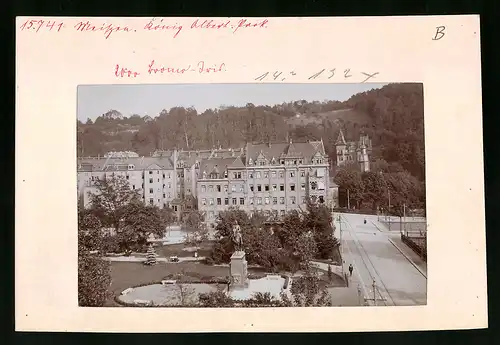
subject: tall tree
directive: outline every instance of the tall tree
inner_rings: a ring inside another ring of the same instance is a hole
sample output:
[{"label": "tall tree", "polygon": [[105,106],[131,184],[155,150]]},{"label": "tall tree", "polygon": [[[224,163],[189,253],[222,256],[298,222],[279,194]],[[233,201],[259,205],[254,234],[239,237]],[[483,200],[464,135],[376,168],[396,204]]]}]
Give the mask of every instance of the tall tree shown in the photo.
[{"label": "tall tree", "polygon": [[130,249],[131,245],[141,250],[146,245],[150,236],[157,238],[161,238],[165,233],[165,228],[160,211],[157,207],[146,205],[139,200],[133,199],[130,203],[125,206],[121,214],[122,218],[121,223],[122,225],[118,234],[121,245],[126,249]]},{"label": "tall tree", "polygon": [[101,243],[101,225],[99,220],[95,216],[84,211],[79,211],[78,234],[78,302],[80,306],[87,306],[94,307],[103,306],[110,296],[108,289],[111,282],[110,269],[109,263],[92,252],[99,250]]},{"label": "tall tree", "polygon": [[93,211],[99,218],[103,225],[113,227],[118,233],[120,230],[121,221],[127,210],[127,206],[134,200],[139,202],[139,194],[137,190],[131,189],[129,184],[125,177],[120,175],[116,175],[108,178],[98,179],[95,182],[96,192],[89,192],[91,207]]},{"label": "tall tree", "polygon": [[307,211],[305,214],[303,223],[305,228],[311,231],[317,247],[317,256],[324,259],[329,259],[333,257],[333,251],[339,245],[338,241],[333,234],[333,229],[332,216],[330,210],[323,204],[316,204],[308,200],[307,205]]},{"label": "tall tree", "polygon": [[359,208],[360,203],[363,199],[364,189],[364,185],[361,176],[361,172],[356,172],[358,171],[340,169],[337,173],[333,181],[339,186],[339,190],[349,191],[349,199]]},{"label": "tall tree", "polygon": [[363,200],[367,201],[372,203],[372,209],[376,210],[378,206],[384,202],[387,192],[388,188],[385,180],[381,172],[366,172],[362,174],[362,179],[364,187],[364,191]]}]

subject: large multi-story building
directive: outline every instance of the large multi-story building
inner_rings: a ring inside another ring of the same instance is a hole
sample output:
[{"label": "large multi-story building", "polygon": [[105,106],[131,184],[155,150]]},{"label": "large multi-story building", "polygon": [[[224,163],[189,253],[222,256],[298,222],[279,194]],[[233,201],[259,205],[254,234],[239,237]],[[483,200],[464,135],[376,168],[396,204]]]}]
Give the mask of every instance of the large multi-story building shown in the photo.
[{"label": "large multi-story building", "polygon": [[205,219],[208,226],[214,228],[218,213],[231,207],[236,207],[250,213],[257,211],[261,211],[275,218],[281,217],[291,210],[304,209],[308,197],[314,202],[325,203],[327,198],[329,187],[329,162],[322,141],[312,141],[304,143],[290,143],[254,144],[247,144],[243,155],[229,158],[214,158],[201,161],[197,183],[198,203],[198,209],[205,213]]},{"label": "large multi-story building", "polygon": [[178,182],[177,170],[171,158],[167,157],[137,157],[109,156],[105,158],[98,157],[79,159],[78,166],[78,191],[85,207],[89,206],[90,200],[89,193],[96,193],[95,180],[102,179],[120,175],[126,178],[130,184],[130,188],[138,191],[142,199],[145,203],[156,206],[161,208],[168,204],[178,196],[177,186]]},{"label": "large multi-story building", "polygon": [[130,182],[130,188],[138,191],[145,203],[162,208],[168,205],[174,209],[180,216],[180,210],[183,200],[189,196],[197,197],[196,183],[198,175],[199,165],[202,160],[221,157],[234,157],[242,154],[243,150],[221,149],[190,151],[176,150],[156,151],[149,157],[139,157],[135,152],[109,152],[103,157],[86,157],[78,159],[78,194],[82,201],[84,206],[88,207],[90,203],[89,193],[96,193],[95,180],[120,175],[124,176]]},{"label": "large multi-story building", "polygon": [[78,191],[85,207],[89,207],[89,193],[96,193],[95,179],[121,175],[129,181],[131,189],[138,190],[144,203],[161,207],[172,207],[180,217],[182,201],[189,197],[194,197],[197,202],[198,209],[205,214],[205,221],[209,227],[214,227],[218,213],[231,207],[237,207],[247,212],[262,211],[272,217],[279,218],[291,210],[304,208],[308,197],[314,202],[323,203],[336,195],[332,190],[329,175],[329,162],[322,140],[297,143],[275,143],[247,144],[245,148],[190,151],[156,151],[149,157],[139,157],[131,153],[115,153],[102,157],[79,158],[78,163]]}]

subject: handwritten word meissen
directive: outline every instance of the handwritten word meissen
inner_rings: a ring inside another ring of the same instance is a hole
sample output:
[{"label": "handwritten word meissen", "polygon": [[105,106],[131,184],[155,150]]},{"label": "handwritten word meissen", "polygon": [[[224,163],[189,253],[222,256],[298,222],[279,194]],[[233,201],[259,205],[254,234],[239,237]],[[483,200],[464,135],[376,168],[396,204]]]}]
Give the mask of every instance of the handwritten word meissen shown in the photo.
[{"label": "handwritten word meissen", "polygon": [[115,76],[121,78],[126,77],[130,78],[134,78],[142,74],[154,75],[161,74],[182,74],[186,73],[193,72],[201,74],[206,74],[222,72],[226,72],[226,67],[225,63],[215,64],[210,65],[204,61],[200,61],[194,65],[190,64],[183,66],[171,66],[161,65],[157,64],[155,60],[152,60],[150,64],[148,64],[146,72],[144,73],[125,67],[116,64],[114,71]]},{"label": "handwritten word meissen", "polygon": [[[153,18],[144,23],[132,22],[127,25],[119,25],[112,23],[87,20],[80,21],[75,24],[70,24],[71,28],[79,32],[102,32],[105,39],[109,39],[112,34],[116,32],[128,33],[145,32],[173,32],[173,38],[177,38],[180,33],[184,30],[184,27],[178,23],[169,22],[169,19]],[[240,30],[249,28],[264,29],[268,27],[269,19],[260,20],[254,19],[227,19],[223,20],[205,19],[195,19],[188,28],[191,30],[207,31],[228,29],[234,34]],[[26,31],[35,33],[46,31],[58,32],[66,28],[66,24],[62,20],[58,22],[54,21],[49,21],[28,19],[18,28],[22,31]]]}]

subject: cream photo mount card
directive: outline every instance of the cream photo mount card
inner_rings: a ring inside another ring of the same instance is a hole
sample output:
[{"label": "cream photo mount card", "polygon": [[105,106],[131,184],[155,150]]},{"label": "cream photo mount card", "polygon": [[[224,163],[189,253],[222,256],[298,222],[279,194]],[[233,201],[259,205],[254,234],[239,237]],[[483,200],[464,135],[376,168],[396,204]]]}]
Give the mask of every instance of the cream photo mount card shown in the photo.
[{"label": "cream photo mount card", "polygon": [[[16,331],[141,332],[319,332],[392,331],[484,328],[488,326],[482,139],[481,69],[479,15],[447,16],[234,18],[142,17],[17,17],[16,29]],[[469,163],[453,169],[466,154]]]}]

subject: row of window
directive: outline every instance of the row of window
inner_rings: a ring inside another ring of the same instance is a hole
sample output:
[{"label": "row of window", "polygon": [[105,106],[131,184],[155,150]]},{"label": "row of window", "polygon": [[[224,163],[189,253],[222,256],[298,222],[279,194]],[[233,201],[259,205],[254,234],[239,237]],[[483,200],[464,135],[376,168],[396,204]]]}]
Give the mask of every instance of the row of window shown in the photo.
[{"label": "row of window", "polygon": [[[169,179],[171,178],[171,174],[169,173],[165,174],[164,172],[162,175],[162,178],[166,178]],[[91,176],[91,180],[93,181],[98,179],[98,177],[96,176]],[[126,179],[129,180],[130,176],[129,174],[126,174]],[[150,183],[153,183],[153,178],[149,178]],[[178,177],[183,177],[183,175],[179,173],[178,172]],[[150,175],[152,174],[152,171],[149,171]],[[159,171],[156,172],[159,174]],[[111,175],[114,176],[114,173]],[[158,178],[158,182],[160,181]],[[144,176],[141,177],[144,178]]]},{"label": "row of window", "polygon": [[[149,203],[152,207],[154,204],[154,199],[152,198],[149,199]],[[176,213],[178,209],[177,210],[177,205],[172,205],[172,208]],[[167,204],[165,201],[163,204],[164,208],[165,206],[166,208]],[[159,198],[158,201],[159,204],[161,202]]]},{"label": "row of window", "polygon": [[[263,205],[278,205],[278,200],[280,205],[285,205],[285,197],[263,197],[251,197],[248,199],[249,205]],[[202,205],[211,205],[230,205],[230,199],[225,197],[223,202],[222,198],[211,198],[207,199],[202,197],[201,202]],[[231,198],[231,205],[245,205],[245,198]],[[322,196],[317,197],[312,195],[311,200],[314,202],[319,201],[317,202],[324,203],[324,197]],[[289,198],[291,204],[296,204],[297,200],[295,196]],[[302,204],[306,204],[306,197],[302,195],[301,200]]]},{"label": "row of window", "polygon": [[[272,178],[284,178],[285,172],[281,170],[279,171],[274,170],[270,171],[255,171],[257,172],[249,171],[248,174],[248,178],[254,178],[258,179],[263,178],[269,178],[269,176]],[[246,176],[245,172],[233,172],[232,175],[233,179],[246,179]],[[296,177],[296,172],[294,169],[293,171],[289,171],[287,175],[290,177]],[[210,179],[211,178],[215,179],[223,177],[216,173],[215,173],[210,175]],[[317,176],[324,176],[323,169],[318,169]],[[305,170],[299,170],[300,177],[305,177],[306,173]],[[223,178],[229,177],[227,171],[224,171]],[[207,173],[203,171],[203,178],[206,179],[207,177]]]},{"label": "row of window", "polygon": [[[283,217],[285,216],[286,212],[285,210],[271,210],[268,215],[269,216],[271,216],[277,218],[278,216]],[[217,218],[218,214],[218,212],[214,211],[209,211],[207,214],[207,219],[209,220],[213,220]],[[212,223],[212,228],[214,227]]]},{"label": "row of window", "polygon": [[352,161],[353,159],[353,157],[351,156],[340,156],[338,157],[339,161],[343,161],[345,160]]},{"label": "row of window", "polygon": [[[283,209],[279,210],[268,210],[264,211],[267,216],[278,217],[278,214],[280,217],[284,217],[286,213],[287,212]],[[208,220],[212,220],[216,218],[217,217],[219,212],[215,211],[210,211],[206,213],[206,215]],[[324,201],[319,201],[322,202]]]},{"label": "row of window", "polygon": [[[273,191],[278,191],[278,185],[276,184],[268,185],[270,184],[260,185],[262,184],[253,185],[253,184],[249,186],[251,192],[259,192],[266,191],[264,192]],[[228,185],[215,185],[215,190],[213,185],[208,185],[208,192],[210,193],[215,191],[220,193],[222,190],[227,193],[228,189]],[[312,181],[310,184],[312,190],[325,190],[325,185],[322,181],[318,182]],[[231,185],[231,191],[234,192],[238,191],[240,192],[244,192],[244,185]],[[292,183],[289,186],[290,191],[296,191],[296,185]],[[201,193],[207,192],[207,185],[201,185]],[[280,183],[279,187],[279,191],[285,191],[285,185]],[[306,190],[306,184],[302,182],[301,186],[301,190]]]},{"label": "row of window", "polygon": [[[280,159],[279,162],[280,165],[300,165],[304,164],[302,159],[298,159],[290,160]],[[274,165],[278,164],[278,161],[274,158],[270,160],[264,159],[257,159],[255,163],[255,165],[262,166],[268,165],[269,164]],[[323,158],[312,159],[312,164],[323,164],[324,161]],[[254,161],[250,158],[249,161],[249,165],[254,165]]]},{"label": "row of window", "polygon": [[[249,172],[249,178],[254,178],[258,179],[263,177],[264,178],[269,178],[269,171],[265,171],[261,172],[259,171],[254,172]],[[284,171],[270,171],[271,178],[277,178],[278,175],[279,177],[280,178],[284,178]],[[295,177],[297,172],[292,170],[288,172],[289,177]],[[300,173],[300,177],[305,177],[305,170],[300,170],[299,175]]]}]

